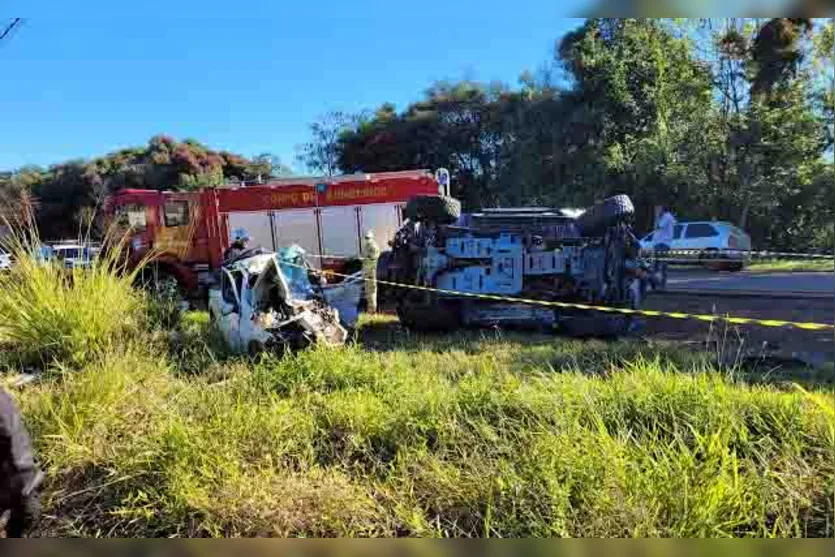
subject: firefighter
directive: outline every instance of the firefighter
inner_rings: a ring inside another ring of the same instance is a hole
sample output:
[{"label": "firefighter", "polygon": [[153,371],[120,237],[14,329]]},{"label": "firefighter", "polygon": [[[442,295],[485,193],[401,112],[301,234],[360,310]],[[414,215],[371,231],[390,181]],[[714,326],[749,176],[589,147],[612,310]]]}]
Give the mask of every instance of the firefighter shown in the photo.
[{"label": "firefighter", "polygon": [[35,523],[40,515],[39,487],[44,476],[35,463],[29,436],[20,414],[11,397],[4,389],[0,387],[0,517],[8,511],[8,519],[4,526],[6,538],[22,537]]},{"label": "firefighter", "polygon": [[377,288],[376,275],[378,260],[380,256],[380,249],[375,241],[373,231],[369,230],[365,233],[363,245],[363,263],[362,268],[365,281],[365,295],[368,313],[376,313],[377,307]]},{"label": "firefighter", "polygon": [[229,247],[224,251],[223,258],[224,262],[228,262],[231,261],[249,249],[250,239],[245,229],[240,228],[233,231],[233,240]]}]

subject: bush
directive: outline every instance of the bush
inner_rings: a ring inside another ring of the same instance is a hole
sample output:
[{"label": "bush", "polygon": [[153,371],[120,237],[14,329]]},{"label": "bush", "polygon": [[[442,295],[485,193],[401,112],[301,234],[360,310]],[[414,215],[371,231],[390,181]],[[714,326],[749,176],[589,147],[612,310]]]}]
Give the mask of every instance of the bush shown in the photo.
[{"label": "bush", "polygon": [[0,278],[0,346],[22,365],[44,367],[55,363],[73,366],[82,366],[97,355],[110,351],[118,351],[121,341],[137,333],[145,317],[142,295],[132,288],[132,274],[117,272],[118,252],[94,261],[92,268],[67,270],[58,265],[43,262],[32,255],[33,251],[25,242],[19,242],[13,253],[15,265]]}]

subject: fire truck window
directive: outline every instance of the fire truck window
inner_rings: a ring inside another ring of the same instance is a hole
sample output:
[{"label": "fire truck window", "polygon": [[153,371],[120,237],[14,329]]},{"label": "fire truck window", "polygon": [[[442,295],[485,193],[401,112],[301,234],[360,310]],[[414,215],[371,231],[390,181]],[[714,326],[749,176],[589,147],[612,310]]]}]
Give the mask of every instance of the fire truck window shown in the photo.
[{"label": "fire truck window", "polygon": [[144,229],[146,226],[146,218],[145,207],[142,205],[136,205],[132,204],[123,206],[118,209],[118,222],[120,226],[125,228]]},{"label": "fire truck window", "polygon": [[166,227],[172,227],[183,226],[187,224],[189,220],[188,209],[188,201],[170,201],[165,204],[163,209],[164,223]]}]

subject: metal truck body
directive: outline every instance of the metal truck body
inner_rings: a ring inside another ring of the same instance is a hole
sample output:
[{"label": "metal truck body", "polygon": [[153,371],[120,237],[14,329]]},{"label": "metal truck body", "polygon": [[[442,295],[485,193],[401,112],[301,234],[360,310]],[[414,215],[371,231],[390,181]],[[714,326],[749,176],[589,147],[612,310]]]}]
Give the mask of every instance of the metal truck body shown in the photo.
[{"label": "metal truck body", "polygon": [[129,245],[131,261],[138,262],[152,253],[154,276],[175,280],[184,292],[194,294],[211,282],[215,272],[221,267],[223,252],[230,244],[230,231],[245,228],[254,245],[273,251],[292,245],[298,245],[311,255],[314,267],[338,269],[345,261],[362,256],[362,237],[366,230],[372,230],[378,243],[386,246],[403,222],[402,210],[408,199],[416,195],[439,195],[439,187],[434,175],[425,170],[331,177],[294,178],[246,187],[211,188],[194,192],[179,192],[125,189],[110,196],[106,204],[106,215],[130,236]]},{"label": "metal truck body", "polygon": [[[488,210],[468,215],[455,215],[455,211],[438,210],[440,204],[432,201],[428,214],[419,207],[406,209],[411,216],[396,236],[391,254],[386,258],[384,272],[390,281],[432,288],[438,291],[413,289],[397,295],[398,316],[407,327],[419,329],[445,329],[468,325],[489,326],[506,324],[560,329],[579,335],[615,336],[628,330],[632,321],[629,315],[560,307],[558,303],[573,303],[638,309],[647,285],[648,269],[638,258],[640,248],[631,230],[632,204],[625,196],[618,196],[580,215],[568,210],[533,208]],[[503,302],[494,298],[515,299]],[[535,302],[557,302],[550,305]]]}]

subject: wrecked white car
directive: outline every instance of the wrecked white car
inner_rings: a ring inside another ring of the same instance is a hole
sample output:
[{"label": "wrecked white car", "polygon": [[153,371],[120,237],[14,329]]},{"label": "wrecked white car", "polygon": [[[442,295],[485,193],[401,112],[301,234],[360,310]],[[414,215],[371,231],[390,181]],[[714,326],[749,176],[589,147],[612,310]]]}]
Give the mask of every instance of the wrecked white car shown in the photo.
[{"label": "wrecked white car", "polygon": [[219,284],[209,290],[209,309],[211,317],[228,345],[234,351],[255,354],[265,351],[280,353],[289,350],[299,350],[316,344],[343,345],[349,337],[347,329],[354,326],[358,317],[358,309],[363,290],[363,281],[359,274],[334,285],[315,284],[310,281],[310,270],[305,262],[303,249],[294,246],[275,253],[262,250],[249,250],[224,265],[220,271]]}]

